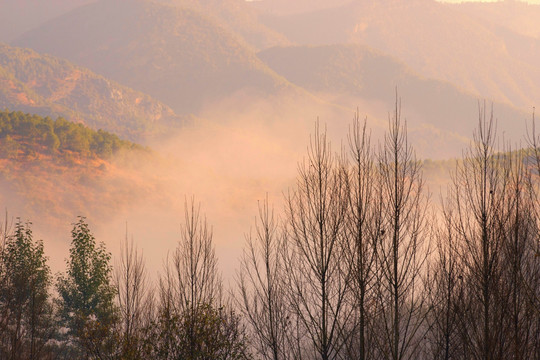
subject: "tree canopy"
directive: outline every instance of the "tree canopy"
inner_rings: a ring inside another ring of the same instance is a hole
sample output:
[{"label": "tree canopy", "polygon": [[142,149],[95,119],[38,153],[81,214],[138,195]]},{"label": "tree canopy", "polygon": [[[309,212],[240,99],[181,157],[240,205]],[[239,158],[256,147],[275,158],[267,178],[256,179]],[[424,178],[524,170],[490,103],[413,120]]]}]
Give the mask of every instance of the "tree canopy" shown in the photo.
[{"label": "tree canopy", "polygon": [[13,112],[5,110],[0,112],[0,138],[2,142],[0,157],[15,157],[19,150],[27,151],[35,151],[44,150],[50,153],[55,153],[69,151],[83,156],[109,158],[122,149],[143,149],[140,145],[121,139],[116,135],[102,130],[93,130],[81,123],[75,123],[60,117],[55,120],[48,117],[28,114],[19,111]]}]

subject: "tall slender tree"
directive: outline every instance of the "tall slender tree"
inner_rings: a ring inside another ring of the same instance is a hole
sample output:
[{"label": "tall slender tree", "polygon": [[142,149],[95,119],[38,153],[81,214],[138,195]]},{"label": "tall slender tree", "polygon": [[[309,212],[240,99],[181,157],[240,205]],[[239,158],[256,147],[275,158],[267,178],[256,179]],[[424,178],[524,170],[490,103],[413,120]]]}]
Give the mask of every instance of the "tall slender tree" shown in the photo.
[{"label": "tall slender tree", "polygon": [[419,354],[420,341],[423,337],[426,299],[421,278],[428,252],[424,239],[426,235],[426,216],[427,202],[420,166],[407,140],[406,126],[401,119],[401,102],[396,98],[395,109],[389,121],[389,129],[378,155],[378,167],[380,182],[380,199],[382,206],[382,221],[377,244],[377,297],[379,322],[378,351],[381,358],[394,360],[415,359]]},{"label": "tall slender tree", "polygon": [[148,326],[153,307],[153,294],[149,288],[146,270],[143,257],[132,240],[128,240],[127,228],[126,231],[126,237],[121,246],[120,260],[115,269],[114,275],[114,282],[117,289],[117,300],[120,320],[119,327],[119,336],[121,343],[121,358],[127,360],[142,359],[144,355],[143,353],[144,341],[144,328]]},{"label": "tall slender tree", "polygon": [[300,164],[296,187],[286,198],[286,247],[284,265],[287,278],[288,296],[292,311],[303,331],[297,330],[290,333],[306,334],[305,342],[298,340],[300,353],[296,357],[319,358],[325,360],[336,359],[344,348],[347,339],[342,336],[345,324],[350,318],[350,311],[346,301],[350,284],[348,265],[345,260],[345,224],[348,203],[347,198],[346,168],[342,156],[333,154],[325,132],[321,131],[317,122],[314,135],[311,139],[307,158]]},{"label": "tall slender tree", "polygon": [[458,163],[454,177],[451,198],[452,205],[455,209],[453,221],[457,240],[460,244],[459,255],[463,264],[463,279],[466,292],[462,295],[464,310],[461,329],[466,358],[482,360],[502,359],[507,350],[503,319],[504,304],[502,274],[503,263],[502,250],[505,229],[509,215],[504,204],[509,181],[509,172],[503,161],[505,159],[495,151],[496,136],[493,115],[488,116],[484,105],[479,112],[479,126],[472,146],[465,154],[462,162]]},{"label": "tall slender tree", "polygon": [[285,360],[289,358],[289,351],[286,343],[289,317],[289,311],[285,299],[281,250],[283,244],[280,232],[279,220],[274,215],[273,209],[269,209],[268,196],[259,206],[259,216],[255,226],[255,235],[249,234],[247,238],[247,249],[244,253],[242,260],[238,283],[240,291],[240,303],[245,319],[250,325],[251,335],[258,353],[262,359],[275,360]]},{"label": "tall slender tree", "polygon": [[181,238],[173,258],[173,265],[167,264],[164,277],[160,279],[160,303],[158,307],[158,317],[152,329],[153,334],[152,343],[148,350],[149,356],[170,359],[204,360],[217,359],[247,359],[247,348],[244,330],[237,315],[223,299],[221,279],[218,272],[217,262],[212,241],[212,232],[205,220],[200,214],[200,205],[196,206],[194,199],[185,202],[185,222],[182,227]]},{"label": "tall slender tree", "polygon": [[502,250],[503,265],[502,272],[502,281],[503,288],[499,290],[505,303],[502,314],[506,318],[504,331],[509,342],[507,354],[512,354],[512,359],[531,359],[536,353],[535,342],[533,336],[540,320],[540,313],[536,312],[534,304],[526,292],[528,288],[539,290],[540,262],[535,261],[536,245],[538,234],[533,200],[530,183],[532,174],[526,167],[527,163],[526,152],[510,150],[505,151],[504,164],[509,170],[509,182],[504,203],[505,209],[502,213],[508,219],[504,219],[505,227]]},{"label": "tall slender tree", "polygon": [[378,189],[379,185],[374,156],[371,148],[370,135],[366,128],[367,121],[361,122],[357,111],[348,135],[349,149],[349,171],[347,179],[347,191],[349,206],[346,216],[346,223],[345,230],[347,243],[346,256],[351,273],[350,277],[351,285],[351,302],[354,320],[347,331],[353,333],[350,337],[348,348],[348,356],[363,360],[373,357],[373,327],[374,297],[373,288],[375,276],[376,244],[380,235],[381,221],[381,201]]},{"label": "tall slender tree", "polygon": [[460,320],[463,315],[460,295],[463,291],[462,272],[462,266],[459,255],[453,221],[452,208],[447,204],[443,210],[442,219],[433,221],[439,226],[434,226],[433,238],[436,242],[436,247],[429,266],[425,290],[428,298],[428,306],[430,310],[427,319],[428,332],[424,344],[424,356],[437,360],[463,359],[463,348],[459,330]]}]

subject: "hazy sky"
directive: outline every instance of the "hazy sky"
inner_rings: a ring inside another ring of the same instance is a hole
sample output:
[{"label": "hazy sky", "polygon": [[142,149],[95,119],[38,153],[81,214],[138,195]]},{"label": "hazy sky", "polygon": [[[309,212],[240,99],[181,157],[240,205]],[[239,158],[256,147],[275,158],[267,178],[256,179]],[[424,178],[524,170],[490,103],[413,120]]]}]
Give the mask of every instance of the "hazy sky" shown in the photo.
[{"label": "hazy sky", "polygon": [[[468,2],[492,2],[505,1],[509,1],[507,0],[464,0],[466,1],[460,0],[438,0],[441,2],[449,2],[453,3]],[[529,0],[525,1],[521,0],[519,1],[526,2],[533,4],[540,4],[540,0]],[[512,1],[514,0],[509,0]]]}]

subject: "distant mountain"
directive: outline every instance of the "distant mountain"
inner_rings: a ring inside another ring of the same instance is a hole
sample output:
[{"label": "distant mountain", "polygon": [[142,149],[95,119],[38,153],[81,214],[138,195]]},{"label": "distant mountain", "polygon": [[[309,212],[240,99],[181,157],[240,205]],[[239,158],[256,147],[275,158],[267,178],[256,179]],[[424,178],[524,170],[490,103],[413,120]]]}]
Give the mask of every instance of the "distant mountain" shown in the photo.
[{"label": "distant mountain", "polygon": [[476,3],[475,2],[467,3],[453,4],[452,8],[476,20],[495,34],[498,38],[504,42],[504,47],[507,53],[519,58],[519,59],[535,66],[540,63],[540,5],[531,4],[515,1],[504,1],[502,2]]},{"label": "distant mountain", "polygon": [[96,0],[48,0],[44,1],[34,0],[2,0],[0,3],[0,42],[8,42],[37,26],[38,26],[51,19],[73,9]]},{"label": "distant mountain", "polygon": [[280,46],[289,45],[290,43],[285,36],[267,27],[258,20],[258,13],[249,3],[244,0],[159,0],[160,2],[173,5],[182,8],[190,8],[202,13],[216,21],[238,35],[250,45],[259,50],[275,46]]},{"label": "distant mountain", "polygon": [[115,132],[131,139],[140,139],[166,132],[168,127],[179,127],[187,119],[176,115],[170,108],[147,95],[133,90],[61,59],[39,54],[34,51],[0,44],[0,109],[21,110],[47,116],[61,116],[76,121],[81,121],[95,129],[102,129]]},{"label": "distant mountain", "polygon": [[124,1],[120,0],[104,0],[74,10],[27,33],[18,39],[15,44],[62,57],[74,62],[152,96],[166,103],[179,113],[190,113],[199,109],[202,105],[240,90],[248,88],[263,95],[273,93],[278,89],[288,86],[285,80],[279,77],[261,62],[250,48],[233,33],[208,16],[196,10],[165,5],[143,0]]},{"label": "distant mountain", "polygon": [[251,6],[262,13],[267,13],[275,15],[287,15],[311,12],[332,8],[351,2],[351,0],[297,0],[293,1],[287,0],[256,0],[248,2]]},{"label": "distant mountain", "polygon": [[[272,69],[293,83],[317,94],[332,94],[334,100],[348,106],[354,106],[354,102],[361,98],[368,103],[384,103],[387,110],[392,108],[394,99],[390,95],[397,89],[406,109],[410,109],[408,118],[412,126],[431,125],[437,129],[458,134],[464,137],[470,137],[477,124],[474,117],[478,112],[478,99],[473,95],[457,88],[450,83],[421,77],[400,61],[360,45],[329,45],[316,47],[310,46],[300,46],[268,49],[259,53],[259,57]],[[516,126],[515,122],[528,118],[528,114],[504,103],[494,103],[496,117],[501,119],[500,130],[516,139],[522,138],[524,126]]]},{"label": "distant mountain", "polygon": [[499,1],[495,2],[467,2],[452,4],[452,7],[464,13],[485,23],[495,24],[500,27],[503,27],[513,32],[527,37],[540,38],[540,5],[519,1]]},{"label": "distant mountain", "polygon": [[540,57],[538,48],[534,48],[534,56],[518,51],[512,51],[502,37],[476,18],[465,14],[452,5],[440,3],[433,0],[381,0],[376,2],[369,0],[356,0],[344,5],[319,11],[306,12],[287,16],[267,16],[262,19],[269,26],[287,35],[291,41],[304,45],[322,45],[342,43],[356,43],[365,45],[402,60],[416,72],[425,77],[448,81],[478,96],[509,103],[527,110],[540,102],[540,69],[537,64]]}]

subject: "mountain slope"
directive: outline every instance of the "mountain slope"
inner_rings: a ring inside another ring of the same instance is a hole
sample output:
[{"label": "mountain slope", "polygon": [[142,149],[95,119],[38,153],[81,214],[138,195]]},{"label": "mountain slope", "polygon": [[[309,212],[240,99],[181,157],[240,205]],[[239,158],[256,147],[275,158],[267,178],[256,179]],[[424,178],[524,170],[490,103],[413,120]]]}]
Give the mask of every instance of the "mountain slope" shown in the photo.
[{"label": "mountain slope", "polygon": [[190,8],[202,13],[212,18],[239,36],[256,49],[263,49],[275,46],[281,46],[290,45],[285,36],[269,28],[260,22],[256,10],[251,7],[249,3],[244,0],[160,0],[160,2],[173,5],[182,8]]},{"label": "mountain slope", "polygon": [[179,127],[185,119],[178,116],[167,106],[142,93],[133,90],[95,74],[86,69],[78,67],[64,60],[40,54],[28,49],[23,49],[0,44],[0,109],[22,110],[48,116],[62,116],[75,121],[82,121],[92,128],[100,128],[118,133],[131,139],[142,139],[147,136],[163,134],[168,126]]},{"label": "mountain slope", "polygon": [[253,1],[249,2],[250,6],[256,9],[261,13],[268,13],[274,15],[281,15],[279,16],[304,13],[333,8],[337,6],[340,6],[350,2],[352,0],[297,0],[293,1],[287,0],[260,0],[258,1]]},{"label": "mountain slope", "polygon": [[300,44],[317,45],[344,43],[354,43],[363,44],[403,61],[415,71],[423,76],[450,82],[479,96],[510,103],[516,106],[527,110],[540,101],[540,69],[537,65],[538,56],[529,57],[522,53],[510,51],[503,38],[479,21],[459,11],[451,5],[436,2],[432,0],[413,0],[404,2],[397,0],[383,0],[375,2],[366,0],[357,0],[346,5],[324,10],[285,16],[265,17],[266,24],[284,33],[293,41]]},{"label": "mountain slope", "polygon": [[[269,49],[259,53],[259,57],[270,67],[293,83],[303,87],[316,94],[333,94],[334,101],[340,102],[344,105],[353,106],[355,101],[362,99],[369,103],[384,103],[386,109],[391,109],[393,100],[390,94],[397,89],[407,109],[413,109],[409,112],[410,126],[432,126],[440,130],[459,134],[468,138],[477,125],[474,116],[478,108],[478,101],[476,97],[457,88],[449,83],[420,77],[401,62],[360,45],[330,45],[316,47],[301,46]],[[528,115],[506,104],[494,103],[497,118],[502,119],[499,129],[516,140],[522,136],[522,126],[507,126],[512,122],[526,119]]]},{"label": "mountain slope", "polygon": [[500,1],[496,2],[471,2],[457,3],[452,5],[455,9],[481,21],[494,24],[526,37],[540,38],[540,28],[538,25],[540,21],[540,5],[517,1]]},{"label": "mountain slope", "polygon": [[128,194],[140,191],[141,196],[149,191],[142,184],[142,180],[132,176],[134,170],[118,159],[135,157],[148,160],[154,156],[150,151],[128,141],[119,139],[116,135],[102,131],[95,131],[80,124],[73,123],[61,118],[54,120],[20,112],[5,112],[0,112],[0,202],[19,215],[28,218],[38,218],[53,227],[61,220],[69,221],[82,214],[88,214],[105,219],[119,209],[134,201]]},{"label": "mountain slope", "polygon": [[73,9],[96,0],[49,0],[45,1],[27,0],[2,0],[0,3],[0,42],[8,42],[37,26],[53,18]]},{"label": "mountain slope", "polygon": [[204,104],[245,88],[253,89],[264,95],[287,86],[286,82],[277,76],[261,62],[251,50],[231,32],[196,10],[165,5],[143,0],[126,1],[118,0],[104,0],[72,11],[26,34],[17,40],[15,44],[66,58],[131,87],[149,94],[166,103],[179,113],[189,113],[198,110]]}]

